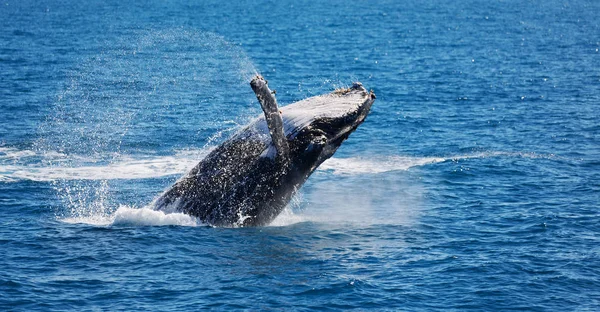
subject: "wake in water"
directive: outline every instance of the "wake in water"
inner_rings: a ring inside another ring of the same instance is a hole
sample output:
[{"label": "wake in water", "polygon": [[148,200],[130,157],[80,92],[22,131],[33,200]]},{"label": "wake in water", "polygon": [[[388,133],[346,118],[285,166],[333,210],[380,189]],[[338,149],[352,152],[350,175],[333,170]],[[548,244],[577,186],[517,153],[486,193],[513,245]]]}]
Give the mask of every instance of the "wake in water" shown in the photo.
[{"label": "wake in water", "polygon": [[[81,167],[43,166],[48,162],[59,164],[70,163],[66,154],[51,152],[40,154],[34,151],[0,147],[0,181],[7,183],[29,180],[55,183],[58,192],[69,210],[58,215],[58,219],[68,223],[80,223],[98,226],[136,226],[145,225],[156,226],[165,225],[196,226],[204,225],[194,218],[181,213],[166,213],[147,207],[140,208],[129,205],[118,205],[115,209],[109,194],[108,180],[124,180],[155,179],[165,177],[175,179],[188,171],[210,152],[210,148],[180,151],[169,156],[121,156],[118,161],[101,165],[93,158],[77,157],[79,162],[89,164]],[[332,174],[340,177],[318,181],[315,185],[308,185],[306,191],[299,194],[285,210],[272,222],[270,226],[284,226],[307,221],[324,223],[369,222],[401,224],[413,219],[417,213],[423,191],[418,184],[401,179],[382,185],[376,175],[397,171],[406,171],[418,167],[475,158],[555,158],[556,156],[531,153],[481,152],[466,155],[445,157],[424,157],[390,156],[338,158],[328,159],[317,169],[321,176]],[[364,188],[371,190],[368,194],[363,193]],[[386,207],[386,211],[378,211],[382,207]],[[349,180],[345,176],[354,177]]]},{"label": "wake in water", "polygon": [[[27,180],[43,182],[50,182],[62,180],[102,180],[125,179],[144,179],[178,175],[188,171],[209,152],[210,148],[198,150],[181,150],[174,155],[151,157],[147,156],[138,156],[120,155],[111,162],[100,164],[101,160],[88,157],[80,157],[76,160],[67,155],[59,153],[45,154],[39,154],[30,150],[23,151],[7,148],[0,148],[0,181],[9,182],[14,182],[22,180]],[[55,164],[48,167],[47,163]]]},{"label": "wake in water", "polygon": [[[129,155],[121,155],[112,162],[102,165],[100,160],[89,157],[71,156],[55,152],[40,154],[34,151],[0,147],[0,181],[9,182],[15,182],[25,180],[48,182],[63,180],[112,180],[119,179],[130,180],[156,178],[168,176],[181,176],[195,166],[212,148],[180,150],[173,155],[159,156]],[[479,158],[503,157],[512,158],[554,158],[558,156],[532,153],[492,152],[480,152],[471,154],[442,157],[379,156],[369,157],[329,158],[316,170],[341,175],[374,174],[396,171],[403,171],[416,167],[451,161]],[[78,166],[72,166],[75,160],[84,165]],[[57,165],[46,166],[49,162]]]},{"label": "wake in water", "polygon": [[[98,161],[90,158],[80,161],[90,165],[74,166],[43,166],[43,161],[31,162],[32,157],[37,159],[46,157],[31,151],[22,151],[14,149],[5,148],[0,150],[0,181],[13,182],[24,180],[47,182],[62,180],[110,180],[121,179],[130,180],[156,178],[168,176],[180,176],[190,170],[205,156],[210,152],[211,148],[179,151],[174,155],[150,157],[146,156],[140,156],[122,155],[114,162],[103,165],[92,165]],[[458,158],[387,156],[389,157],[367,158],[360,157],[342,158],[331,158],[324,162],[317,170],[326,171],[341,175],[380,173],[402,170],[407,170],[414,167],[451,160]],[[57,153],[52,156],[54,163],[67,162],[68,156]],[[463,156],[467,158],[471,156]]]}]

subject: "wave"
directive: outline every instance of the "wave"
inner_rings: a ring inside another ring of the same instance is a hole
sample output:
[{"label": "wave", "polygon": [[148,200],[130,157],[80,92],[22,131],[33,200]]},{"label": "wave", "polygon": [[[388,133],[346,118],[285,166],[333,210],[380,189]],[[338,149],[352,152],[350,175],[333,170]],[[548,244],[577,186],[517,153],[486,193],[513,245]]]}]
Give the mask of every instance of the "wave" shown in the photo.
[{"label": "wave", "polygon": [[[117,226],[185,226],[208,226],[196,218],[183,213],[173,212],[169,213],[161,211],[154,210],[148,207],[138,208],[126,205],[120,205],[117,210],[112,213],[103,214],[93,213],[83,216],[75,216],[58,218],[59,221],[71,224],[81,224],[106,227]],[[313,220],[301,215],[295,214],[291,209],[286,207],[282,213],[269,225],[276,227],[287,226],[298,223]]]},{"label": "wave", "polygon": [[446,158],[434,157],[414,157],[392,156],[387,157],[365,158],[360,157],[342,158],[331,158],[324,162],[319,168],[320,170],[331,171],[336,174],[374,174],[395,171],[407,170],[414,167],[437,163],[446,161]]},{"label": "wave", "polygon": [[[85,216],[78,216],[62,217],[56,218],[62,222],[72,224],[79,224],[102,227],[152,226],[185,226],[189,227],[204,226],[208,226],[196,218],[183,213],[158,211],[147,207],[138,208],[126,205],[120,205],[118,209],[112,213],[105,214],[89,213]],[[349,223],[359,219],[348,218],[348,214],[344,214],[344,218],[340,217],[332,219],[332,213],[328,212],[314,213],[295,213],[291,208],[287,207],[267,226],[272,227],[283,227],[305,222],[316,222],[320,223],[341,222]],[[364,217],[360,219],[364,223]],[[84,210],[84,207],[80,207]]]},{"label": "wave", "polygon": [[204,224],[193,217],[182,213],[166,213],[154,210],[147,207],[137,208],[125,205],[121,205],[116,211],[110,214],[94,214],[86,216],[81,216],[64,218],[59,220],[66,223],[77,224],[84,224],[98,226],[166,226],[170,225],[183,226],[202,226]]},{"label": "wave", "polygon": [[[110,163],[99,164],[99,160],[78,156],[71,156],[56,152],[38,153],[34,151],[0,147],[0,182],[12,182],[24,180],[47,182],[62,180],[85,180],[146,179],[181,175],[192,169],[211,149],[186,150],[178,151],[173,155],[151,157],[147,156],[131,155],[120,156]],[[473,154],[445,157],[425,157],[391,156],[332,158],[323,163],[317,170],[341,175],[374,174],[396,171],[402,171],[417,167],[449,161],[474,158],[504,157],[551,158],[555,155],[530,153],[492,152],[482,152]],[[45,162],[53,164],[44,166]]]},{"label": "wave", "polygon": [[[13,182],[21,180],[27,180],[45,182],[50,182],[60,180],[103,180],[126,179],[141,179],[156,178],[165,176],[180,175],[188,171],[211,150],[191,150],[179,151],[175,155],[151,157],[145,156],[120,156],[114,162],[98,166],[97,160],[83,157],[76,157],[69,159],[66,155],[58,153],[45,154],[41,155],[29,150],[24,151],[2,148],[0,152],[0,181],[7,182]],[[53,163],[57,165],[42,166],[40,161],[32,162],[29,158],[40,158],[44,159],[43,163]]]}]

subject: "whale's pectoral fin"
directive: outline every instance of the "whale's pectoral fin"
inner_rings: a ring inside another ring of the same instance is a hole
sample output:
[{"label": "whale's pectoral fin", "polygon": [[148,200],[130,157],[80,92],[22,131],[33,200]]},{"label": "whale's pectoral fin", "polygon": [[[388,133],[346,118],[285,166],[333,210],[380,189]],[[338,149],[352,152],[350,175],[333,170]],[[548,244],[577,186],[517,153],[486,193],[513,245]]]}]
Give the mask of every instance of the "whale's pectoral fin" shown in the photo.
[{"label": "whale's pectoral fin", "polygon": [[289,149],[283,126],[283,120],[277,104],[277,102],[273,92],[268,87],[268,83],[262,76],[258,75],[253,78],[250,84],[257,97],[257,98],[260,103],[264,113],[266,121],[273,144],[277,151],[277,158],[286,162],[289,160]]}]

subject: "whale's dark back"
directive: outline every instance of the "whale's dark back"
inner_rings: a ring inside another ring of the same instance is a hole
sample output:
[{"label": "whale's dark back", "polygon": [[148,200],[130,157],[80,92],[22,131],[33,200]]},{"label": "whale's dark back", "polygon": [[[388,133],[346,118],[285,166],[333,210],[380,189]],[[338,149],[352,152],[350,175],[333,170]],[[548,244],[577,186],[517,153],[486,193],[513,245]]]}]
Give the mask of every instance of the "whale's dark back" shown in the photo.
[{"label": "whale's dark back", "polygon": [[212,151],[194,168],[154,202],[155,209],[171,212],[178,211],[197,217],[202,221],[214,226],[254,226],[268,224],[284,209],[296,192],[319,165],[333,154],[339,145],[364,119],[370,108],[374,97],[360,86],[333,94],[310,98],[281,108],[286,136],[290,151],[289,162],[274,156],[276,152],[271,141],[264,117],[261,116]]}]

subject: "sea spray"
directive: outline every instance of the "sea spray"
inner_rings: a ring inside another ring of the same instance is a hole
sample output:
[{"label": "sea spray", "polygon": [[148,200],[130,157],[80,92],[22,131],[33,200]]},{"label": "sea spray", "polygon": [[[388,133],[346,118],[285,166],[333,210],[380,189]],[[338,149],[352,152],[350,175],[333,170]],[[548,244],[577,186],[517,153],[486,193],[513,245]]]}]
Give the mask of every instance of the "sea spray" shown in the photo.
[{"label": "sea spray", "polygon": [[[39,129],[39,137],[34,149],[37,154],[57,152],[64,156],[60,159],[43,158],[40,168],[23,168],[13,164],[0,169],[0,178],[4,181],[26,179],[52,182],[63,205],[55,209],[58,217],[72,220],[95,219],[104,220],[116,211],[121,204],[132,204],[118,200],[116,194],[122,192],[112,181],[116,179],[142,179],[160,176],[176,176],[190,169],[203,155],[195,155],[186,161],[173,155],[173,151],[189,149],[189,143],[179,137],[193,138],[198,145],[193,148],[205,151],[222,139],[222,134],[244,122],[229,119],[231,115],[245,117],[255,110],[251,90],[246,87],[247,81],[257,72],[249,59],[240,47],[213,33],[177,28],[157,31],[134,31],[112,42],[104,42],[104,49],[95,55],[83,55],[66,80],[63,89],[58,92],[50,113]],[[211,136],[206,133],[218,133]]]}]

